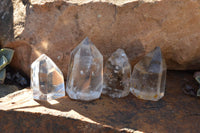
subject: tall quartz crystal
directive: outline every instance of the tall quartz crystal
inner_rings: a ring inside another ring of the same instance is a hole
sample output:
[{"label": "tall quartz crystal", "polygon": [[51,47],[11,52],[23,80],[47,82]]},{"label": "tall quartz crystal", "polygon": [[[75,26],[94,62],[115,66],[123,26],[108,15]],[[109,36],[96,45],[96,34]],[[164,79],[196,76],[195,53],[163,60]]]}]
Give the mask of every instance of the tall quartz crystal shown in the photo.
[{"label": "tall quartz crystal", "polygon": [[167,70],[165,61],[162,57],[161,50],[159,47],[156,47],[153,51],[149,53],[141,60],[135,65],[132,75],[131,86],[131,91],[136,97],[147,100],[157,101],[164,96],[166,79],[166,70]]},{"label": "tall quartz crystal", "polygon": [[33,98],[37,100],[50,100],[58,98],[65,96],[65,91],[63,74],[53,61],[47,56],[44,54],[42,55],[32,63],[31,68],[31,87],[33,90]]},{"label": "tall quartz crystal", "polygon": [[102,91],[103,85],[103,57],[99,51],[94,45],[88,38],[85,38],[71,53],[71,57],[69,66],[68,71],[67,86],[66,91],[68,94],[70,98],[75,99],[87,101],[96,99],[100,97]]},{"label": "tall quartz crystal", "polygon": [[130,80],[131,70],[131,66],[129,63],[127,56],[124,51],[123,49],[117,49],[111,56],[106,63],[104,69],[104,86],[103,91],[102,93],[114,98],[119,98],[124,97],[128,95],[130,90]]}]

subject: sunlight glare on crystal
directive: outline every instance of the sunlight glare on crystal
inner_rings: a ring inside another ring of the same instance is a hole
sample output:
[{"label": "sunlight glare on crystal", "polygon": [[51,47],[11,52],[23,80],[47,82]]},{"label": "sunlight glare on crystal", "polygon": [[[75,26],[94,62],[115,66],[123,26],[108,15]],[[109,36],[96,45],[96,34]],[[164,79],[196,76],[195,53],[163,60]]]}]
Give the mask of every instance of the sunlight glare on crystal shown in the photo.
[{"label": "sunlight glare on crystal", "polygon": [[65,96],[65,91],[63,74],[53,61],[47,56],[44,54],[42,55],[32,63],[31,68],[31,87],[33,90],[33,95],[34,99],[39,100],[50,100],[59,98]]}]

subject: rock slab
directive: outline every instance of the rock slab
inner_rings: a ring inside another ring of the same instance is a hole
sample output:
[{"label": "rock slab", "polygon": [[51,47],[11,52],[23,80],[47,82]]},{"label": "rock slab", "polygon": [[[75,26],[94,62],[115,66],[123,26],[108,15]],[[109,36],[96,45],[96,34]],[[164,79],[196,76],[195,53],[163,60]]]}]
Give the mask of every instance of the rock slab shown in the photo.
[{"label": "rock slab", "polygon": [[10,132],[17,131],[21,132],[30,131],[48,131],[53,132],[54,130],[58,131],[79,132],[118,132],[123,130],[125,132],[136,132],[136,130],[143,132],[160,132],[164,133],[175,132],[186,132],[199,133],[199,129],[200,121],[199,117],[200,107],[200,101],[198,98],[185,95],[182,90],[182,85],[187,81],[193,81],[193,74],[189,72],[183,72],[169,71],[167,77],[166,93],[164,97],[157,102],[141,100],[130,94],[129,96],[119,99],[114,99],[109,97],[103,96],[99,99],[94,101],[88,102],[77,101],[71,100],[68,96],[49,102],[34,101],[32,98],[32,91],[29,89],[25,89],[14,93],[0,99],[0,131],[3,132],[5,131]]},{"label": "rock slab", "polygon": [[[200,0],[159,0],[161,1],[152,0],[136,1],[120,0],[116,2],[114,0],[110,0],[102,2],[98,2],[82,0],[60,1],[48,0],[44,1],[38,0],[32,0],[32,1],[25,3],[25,7],[23,7],[25,14],[20,10],[14,10],[14,22],[14,32],[15,41],[2,46],[13,48],[17,50],[15,57],[12,64],[16,68],[22,70],[29,75],[30,71],[30,65],[39,55],[44,53],[51,57],[61,69],[66,77],[67,75],[67,68],[69,63],[70,53],[87,35],[97,47],[103,55],[105,60],[118,48],[123,48],[127,54],[132,65],[136,64],[143,55],[152,50],[157,46],[161,47],[163,55],[166,60],[168,68],[174,70],[179,70],[200,69],[200,31],[199,33],[200,25]],[[13,3],[15,8],[20,8],[14,4],[21,5],[19,1]],[[15,25],[17,25],[21,28],[17,28]],[[20,14],[25,17],[20,17]],[[17,12],[22,12],[17,14]]]}]

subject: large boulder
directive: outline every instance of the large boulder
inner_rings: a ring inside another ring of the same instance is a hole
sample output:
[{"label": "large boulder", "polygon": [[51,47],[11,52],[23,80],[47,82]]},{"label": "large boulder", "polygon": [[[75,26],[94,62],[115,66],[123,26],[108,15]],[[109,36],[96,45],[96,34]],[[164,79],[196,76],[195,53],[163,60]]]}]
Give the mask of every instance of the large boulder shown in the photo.
[{"label": "large boulder", "polygon": [[[163,0],[157,1],[153,0],[137,1],[123,0],[115,2],[114,0],[109,0],[106,2],[93,2],[85,3],[88,1],[80,0],[78,3],[77,0],[73,0],[66,2],[65,0],[61,1],[45,0],[47,1],[33,0],[26,4],[26,8],[24,8],[26,13],[24,28],[17,36],[17,40],[3,46],[17,49],[16,56],[12,61],[17,63],[13,63],[10,65],[25,71],[29,76],[30,68],[30,64],[40,55],[44,53],[53,59],[63,72],[66,78],[70,56],[70,52],[87,36],[90,38],[103,55],[105,60],[118,48],[123,48],[126,52],[131,62],[132,66],[145,54],[150,51],[156,46],[160,46],[167,63],[168,69],[175,70],[192,70],[200,68],[200,0]],[[18,30],[16,26],[14,30]],[[21,43],[23,46],[19,47]],[[23,58],[25,62],[22,63]]]}]

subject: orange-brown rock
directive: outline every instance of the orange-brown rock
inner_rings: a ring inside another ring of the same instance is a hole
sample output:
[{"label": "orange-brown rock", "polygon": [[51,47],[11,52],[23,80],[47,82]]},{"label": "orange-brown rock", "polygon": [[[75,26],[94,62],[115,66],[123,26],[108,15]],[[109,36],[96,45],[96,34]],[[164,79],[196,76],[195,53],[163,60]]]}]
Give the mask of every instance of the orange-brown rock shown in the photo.
[{"label": "orange-brown rock", "polygon": [[134,132],[134,130],[150,133],[171,133],[175,132],[182,133],[188,132],[199,133],[200,118],[200,99],[196,97],[191,97],[183,93],[182,86],[187,80],[192,81],[193,80],[193,74],[189,72],[181,72],[169,71],[167,77],[166,92],[164,97],[160,100],[156,102],[137,99],[136,97],[131,94],[125,98],[115,99],[109,97],[103,96],[99,99],[89,102],[77,101],[71,100],[68,96],[48,102],[38,101],[34,101],[32,98],[32,92],[30,89],[26,89],[13,93],[2,98],[0,98],[0,131],[15,132],[66,132],[89,132],[93,133],[100,132],[119,132],[120,130],[124,130],[124,132]]},{"label": "orange-brown rock", "polygon": [[7,47],[14,49],[15,51],[11,64],[11,66],[14,66],[15,68],[24,72],[28,75],[29,75],[30,71],[30,62],[31,64],[30,60],[32,48],[31,45],[30,46],[27,42],[23,41],[14,41],[16,42],[12,42],[7,45]]},{"label": "orange-brown rock", "polygon": [[[26,19],[24,29],[18,36],[17,34],[18,39],[26,42],[31,45],[32,51],[30,54],[23,54],[23,58],[29,58],[29,59],[23,69],[28,75],[28,68],[30,71],[30,64],[42,53],[44,53],[51,57],[61,69],[66,77],[67,73],[67,68],[69,63],[70,53],[79,43],[83,39],[88,36],[101,52],[106,60],[117,48],[123,48],[126,52],[132,65],[133,65],[146,53],[152,50],[156,46],[160,46],[167,63],[169,69],[177,70],[200,69],[200,13],[200,0],[150,0],[140,1],[120,0],[118,1],[110,0],[103,2],[95,2],[83,0],[73,0],[66,2],[66,0],[60,1],[46,0],[42,2],[41,0],[31,0],[32,4],[27,4],[26,13]],[[19,62],[20,58],[15,58],[13,62]],[[20,68],[17,64],[12,64],[12,66]],[[20,49],[22,53],[25,49]],[[13,44],[19,42],[13,42]]]}]

